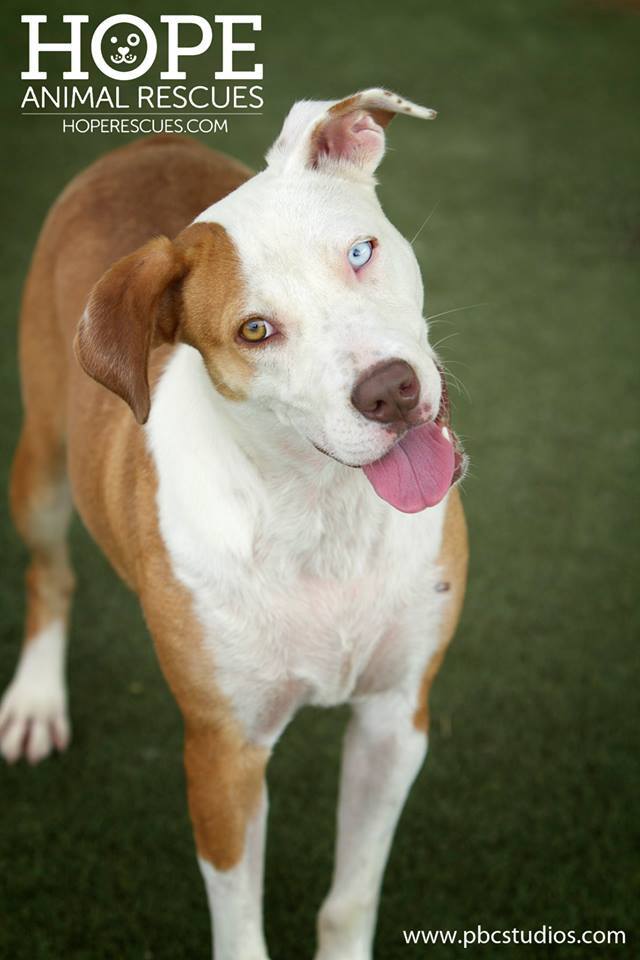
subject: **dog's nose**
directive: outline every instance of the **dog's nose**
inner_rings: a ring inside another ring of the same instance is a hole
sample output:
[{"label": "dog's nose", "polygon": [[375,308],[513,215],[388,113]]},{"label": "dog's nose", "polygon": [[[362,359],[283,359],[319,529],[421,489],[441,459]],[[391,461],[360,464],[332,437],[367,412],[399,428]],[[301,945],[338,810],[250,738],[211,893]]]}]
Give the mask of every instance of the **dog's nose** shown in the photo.
[{"label": "dog's nose", "polygon": [[370,420],[386,423],[390,423],[406,419],[406,415],[417,405],[420,393],[420,385],[414,369],[404,360],[392,360],[365,374],[356,385],[351,396],[351,400],[356,409]]},{"label": "dog's nose", "polygon": [[129,47],[127,46],[120,46],[117,48],[119,53],[123,56],[127,55],[129,51]]}]

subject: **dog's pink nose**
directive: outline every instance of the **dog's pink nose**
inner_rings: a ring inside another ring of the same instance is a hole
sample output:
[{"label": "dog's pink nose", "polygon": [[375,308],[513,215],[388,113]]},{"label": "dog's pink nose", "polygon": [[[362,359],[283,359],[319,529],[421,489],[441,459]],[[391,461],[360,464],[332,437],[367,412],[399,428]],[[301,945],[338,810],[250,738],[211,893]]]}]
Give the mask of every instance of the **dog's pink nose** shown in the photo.
[{"label": "dog's pink nose", "polygon": [[375,368],[370,372],[364,374],[352,392],[351,400],[356,409],[370,420],[386,423],[391,423],[406,419],[406,415],[417,405],[420,393],[420,385],[414,370],[408,363],[402,360],[393,360]]}]

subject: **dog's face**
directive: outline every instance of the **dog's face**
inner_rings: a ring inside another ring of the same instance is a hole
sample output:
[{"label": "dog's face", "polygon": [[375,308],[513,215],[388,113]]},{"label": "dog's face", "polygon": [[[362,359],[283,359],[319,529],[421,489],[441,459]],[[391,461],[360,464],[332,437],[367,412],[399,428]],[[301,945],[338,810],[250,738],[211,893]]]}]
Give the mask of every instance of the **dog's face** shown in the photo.
[{"label": "dog's face", "polygon": [[[449,428],[445,383],[428,342],[420,271],[412,248],[386,218],[376,197],[374,172],[385,151],[384,128],[397,111],[426,118],[435,114],[384,91],[371,90],[335,104],[302,102],[294,107],[268,157],[268,168],[202,214],[173,244],[161,238],[115,266],[95,289],[83,324],[105,313],[105,293],[118,269],[127,298],[142,287],[156,289],[155,339],[181,339],[199,349],[216,388],[228,398],[267,409],[321,451],[350,466],[363,466],[379,494],[405,511],[420,509],[441,498],[463,467],[462,455]],[[148,414],[149,398],[139,383],[119,391],[142,422]],[[80,361],[97,380],[105,381],[82,349],[82,324],[78,339]],[[415,476],[424,472],[434,475],[416,488]]]},{"label": "dog's face", "polygon": [[[314,444],[341,461],[358,466],[379,458],[408,426],[423,421],[439,408],[441,379],[427,342],[426,325],[422,315],[423,293],[419,269],[411,246],[384,217],[372,185],[340,179],[326,173],[305,171],[295,175],[262,174],[203,215],[223,225],[236,250],[242,279],[241,311],[233,337],[239,354],[247,360],[248,370],[228,370],[229,385],[250,400],[272,409],[279,419],[291,425]],[[368,419],[352,400],[357,386],[372,370],[400,360],[414,371],[420,388],[417,402],[405,416],[383,421]]]}]

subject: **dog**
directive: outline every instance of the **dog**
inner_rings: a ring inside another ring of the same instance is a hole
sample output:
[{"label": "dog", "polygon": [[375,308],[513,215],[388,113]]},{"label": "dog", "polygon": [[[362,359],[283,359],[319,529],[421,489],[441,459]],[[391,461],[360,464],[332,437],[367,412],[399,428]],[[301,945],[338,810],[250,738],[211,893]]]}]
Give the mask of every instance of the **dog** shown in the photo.
[{"label": "dog", "polygon": [[385,152],[385,128],[396,113],[428,120],[436,114],[386,90],[370,89],[336,102],[295,103],[260,173],[184,137],[141,139],[101,158],[70,183],[51,209],[36,246],[24,293],[20,337],[24,421],[11,476],[12,516],[28,548],[26,641],[0,711],[0,749],[10,763],[23,756],[33,764],[69,744],[70,734],[64,673],[67,623],[74,580],[65,543],[73,506],[122,579],[137,593],[164,675],[183,714],[188,805],[210,909],[215,960],[267,960],[261,905],[267,798],[265,771],[270,752],[300,706],[351,704],[342,764],[334,875],[319,915],[316,960],[370,960],[382,877],[396,823],[427,749],[429,690],[459,618],[466,582],[468,536],[458,489],[467,461],[451,425],[445,380],[424,320],[422,278],[412,247],[387,220],[376,197],[374,173]]}]

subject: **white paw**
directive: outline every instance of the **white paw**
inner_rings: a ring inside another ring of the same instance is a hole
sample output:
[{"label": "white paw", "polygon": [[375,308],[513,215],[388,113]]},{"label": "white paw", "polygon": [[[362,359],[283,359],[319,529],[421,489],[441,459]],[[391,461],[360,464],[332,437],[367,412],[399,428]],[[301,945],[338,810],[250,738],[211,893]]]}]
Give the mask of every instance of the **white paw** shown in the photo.
[{"label": "white paw", "polygon": [[43,759],[55,749],[64,750],[69,745],[70,737],[64,669],[65,633],[63,621],[53,621],[24,645],[15,675],[0,704],[0,752],[9,763],[13,763],[23,756],[33,765]]},{"label": "white paw", "polygon": [[68,746],[70,739],[70,727],[68,717],[65,691],[58,686],[51,688],[36,686],[18,675],[7,690],[0,705],[0,752],[8,763],[14,763],[23,756],[32,764],[39,762],[56,749],[62,751]]}]

